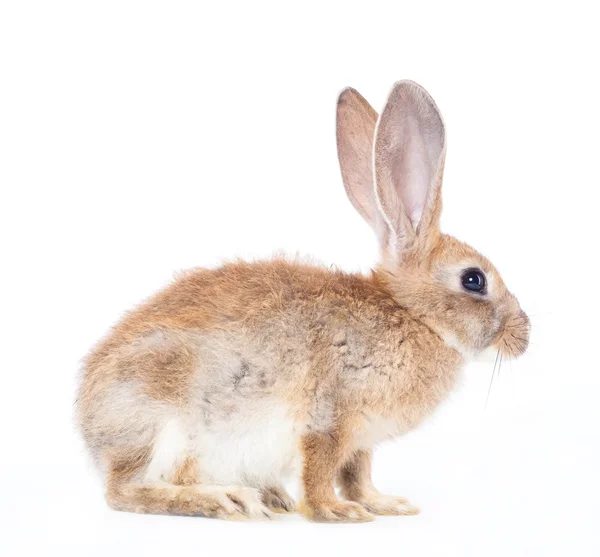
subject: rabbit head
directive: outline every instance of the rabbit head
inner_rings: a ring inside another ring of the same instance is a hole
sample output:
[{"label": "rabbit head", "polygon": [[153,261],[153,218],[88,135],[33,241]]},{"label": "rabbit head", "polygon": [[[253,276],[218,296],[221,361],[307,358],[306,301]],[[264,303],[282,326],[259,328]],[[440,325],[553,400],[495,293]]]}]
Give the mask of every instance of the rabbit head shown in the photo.
[{"label": "rabbit head", "polygon": [[491,347],[508,356],[518,356],[526,350],[529,342],[530,325],[529,320],[491,262],[471,247],[439,231],[442,206],[441,189],[446,147],[444,123],[435,102],[422,87],[412,81],[401,81],[394,84],[380,117],[355,89],[345,89],[339,96],[337,110],[337,136],[338,154],[344,183],[350,202],[376,233],[381,249],[381,261],[376,272],[398,303],[431,328],[467,358]]}]

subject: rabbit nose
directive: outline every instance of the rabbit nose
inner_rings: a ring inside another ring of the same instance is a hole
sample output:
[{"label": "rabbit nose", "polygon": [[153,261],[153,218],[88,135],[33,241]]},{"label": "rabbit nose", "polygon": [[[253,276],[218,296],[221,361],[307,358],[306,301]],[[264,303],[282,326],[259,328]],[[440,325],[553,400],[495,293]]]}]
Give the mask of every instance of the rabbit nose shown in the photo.
[{"label": "rabbit nose", "polygon": [[529,318],[523,310],[519,310],[517,314],[511,317],[507,320],[503,334],[501,338],[501,346],[508,354],[516,357],[525,353],[529,345],[530,332],[531,326]]}]

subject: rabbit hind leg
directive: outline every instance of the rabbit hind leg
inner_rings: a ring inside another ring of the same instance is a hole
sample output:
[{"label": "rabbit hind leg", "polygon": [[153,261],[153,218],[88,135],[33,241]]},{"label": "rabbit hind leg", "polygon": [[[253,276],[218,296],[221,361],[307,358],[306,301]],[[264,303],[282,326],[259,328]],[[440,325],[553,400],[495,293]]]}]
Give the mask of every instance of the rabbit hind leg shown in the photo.
[{"label": "rabbit hind leg", "polygon": [[194,458],[186,457],[175,469],[171,482],[162,480],[145,480],[140,478],[151,459],[151,451],[147,449],[128,450],[120,451],[109,458],[109,467],[106,492],[106,498],[110,507],[116,510],[137,513],[200,516],[233,520],[273,518],[273,514],[262,502],[260,493],[256,488],[241,486],[210,486],[196,483],[198,464]]}]

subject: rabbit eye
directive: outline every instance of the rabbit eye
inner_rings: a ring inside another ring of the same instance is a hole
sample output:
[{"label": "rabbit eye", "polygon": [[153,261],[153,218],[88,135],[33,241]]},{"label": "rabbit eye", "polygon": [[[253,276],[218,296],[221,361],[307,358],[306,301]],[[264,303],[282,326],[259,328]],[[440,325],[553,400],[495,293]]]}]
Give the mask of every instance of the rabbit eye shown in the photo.
[{"label": "rabbit eye", "polygon": [[481,270],[477,269],[467,269],[462,275],[461,280],[463,288],[469,291],[484,294],[486,293],[486,279],[484,274]]}]

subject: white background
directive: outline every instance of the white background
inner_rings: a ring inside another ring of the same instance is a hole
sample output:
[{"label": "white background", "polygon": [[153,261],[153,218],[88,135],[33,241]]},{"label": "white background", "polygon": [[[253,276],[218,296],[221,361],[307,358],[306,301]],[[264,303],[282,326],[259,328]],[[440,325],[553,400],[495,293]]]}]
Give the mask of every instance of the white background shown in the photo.
[{"label": "white background", "polygon": [[[0,552],[4,555],[413,555],[476,556],[599,555],[599,426],[600,422],[598,346],[599,97],[597,17],[589,3],[350,2],[29,2],[22,0],[0,4],[0,207],[2,330]],[[524,359],[504,365],[484,411],[492,364],[470,365],[462,386],[428,424],[399,441],[381,446],[376,455],[375,482],[384,491],[407,496],[423,510],[418,517],[386,518],[360,525],[315,525],[293,515],[270,523],[237,523],[116,513],[106,507],[99,482],[86,459],[71,418],[78,362],[122,312],[167,283],[175,271],[238,256],[267,257],[278,249],[310,255],[350,270],[368,270],[378,255],[372,233],[345,198],[335,155],[334,118],[336,94],[352,84],[379,110],[394,80],[415,79],[431,92],[446,119],[448,138],[443,228],[487,254],[533,319],[532,344]]]}]

